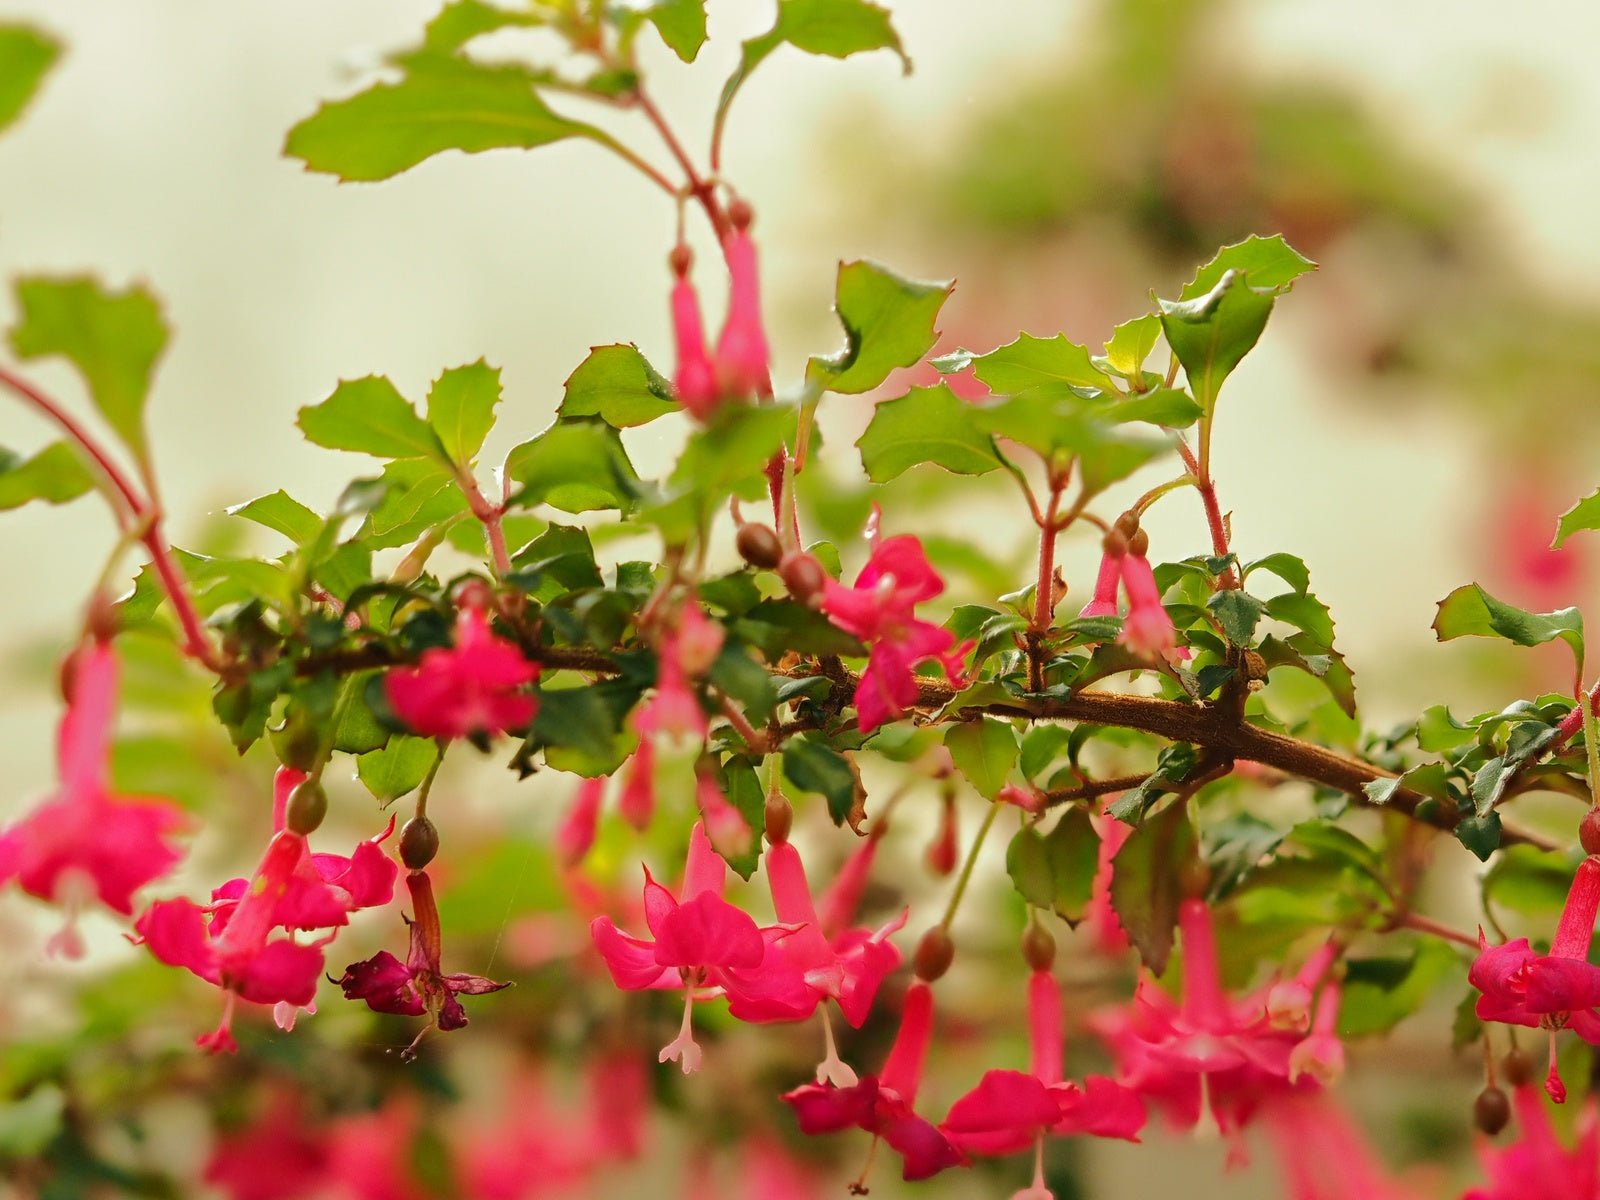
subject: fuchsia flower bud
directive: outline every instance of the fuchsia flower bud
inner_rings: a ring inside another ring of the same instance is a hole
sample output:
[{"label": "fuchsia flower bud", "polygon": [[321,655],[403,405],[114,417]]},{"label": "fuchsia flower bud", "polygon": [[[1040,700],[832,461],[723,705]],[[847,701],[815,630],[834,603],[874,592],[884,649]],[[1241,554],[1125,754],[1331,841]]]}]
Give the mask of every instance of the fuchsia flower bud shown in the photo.
[{"label": "fuchsia flower bud", "polygon": [[1176,649],[1174,625],[1161,602],[1161,595],[1148,560],[1145,556],[1129,552],[1121,558],[1122,581],[1130,602],[1130,609],[1118,640],[1131,650],[1148,658],[1155,658]]},{"label": "fuchsia flower bud", "polygon": [[1111,616],[1117,615],[1117,589],[1121,577],[1123,553],[1104,552],[1102,558],[1092,599],[1079,613],[1080,618]]},{"label": "fuchsia flower bud", "polygon": [[654,781],[655,753],[653,743],[648,737],[642,740],[626,766],[623,786],[618,803],[619,812],[633,827],[642,831],[650,826],[654,809]]},{"label": "fuchsia flower bud", "polygon": [[731,397],[746,397],[770,391],[769,373],[770,353],[761,314],[756,250],[747,226],[737,225],[723,236],[723,250],[730,276],[729,309],[716,349],[716,374],[721,393]]},{"label": "fuchsia flower bud", "polygon": [[930,871],[937,876],[948,876],[955,868],[959,856],[958,815],[954,794],[947,794],[943,799],[939,824],[925,852],[925,860]]},{"label": "fuchsia flower bud", "polygon": [[457,614],[455,646],[425,650],[416,667],[392,669],[385,678],[386,695],[397,717],[419,736],[459,738],[475,734],[493,735],[527,726],[536,714],[537,698],[520,690],[539,679],[540,666],[525,659],[516,645],[493,634],[486,611],[471,604],[463,604]]},{"label": "fuchsia flower bud", "polygon": [[1341,989],[1337,982],[1331,982],[1324,987],[1317,1002],[1316,1021],[1309,1035],[1291,1050],[1288,1066],[1291,1084],[1305,1074],[1327,1087],[1343,1075],[1345,1064],[1344,1046],[1337,1036],[1337,1026]]},{"label": "fuchsia flower bud", "polygon": [[168,839],[188,823],[179,807],[164,799],[120,796],[110,790],[109,766],[110,736],[115,716],[118,669],[116,654],[109,643],[95,640],[79,649],[71,661],[70,701],[59,728],[57,743],[58,790],[38,808],[0,833],[0,885],[13,877],[26,893],[67,908],[65,924],[47,943],[47,952],[77,958],[83,950],[76,923],[83,906],[92,899],[125,916],[131,914],[133,892],[170,871],[182,854]]},{"label": "fuchsia flower bud", "polygon": [[[1411,1194],[1390,1179],[1359,1131],[1342,1109],[1325,1092],[1282,1098],[1267,1108],[1265,1124],[1280,1158],[1291,1200],[1408,1200]],[[1534,1189],[1512,1193],[1520,1198],[1570,1196],[1574,1199],[1580,1194]]]},{"label": "fuchsia flower bud", "polygon": [[604,791],[605,777],[582,779],[566,816],[556,833],[555,843],[558,854],[566,864],[575,865],[586,857],[596,837],[600,807]]},{"label": "fuchsia flower bud", "polygon": [[698,297],[688,274],[693,259],[686,247],[680,246],[671,257],[675,280],[671,295],[671,308],[677,363],[673,387],[680,403],[696,420],[705,421],[715,409],[718,397],[715,370],[707,352],[705,336]]}]

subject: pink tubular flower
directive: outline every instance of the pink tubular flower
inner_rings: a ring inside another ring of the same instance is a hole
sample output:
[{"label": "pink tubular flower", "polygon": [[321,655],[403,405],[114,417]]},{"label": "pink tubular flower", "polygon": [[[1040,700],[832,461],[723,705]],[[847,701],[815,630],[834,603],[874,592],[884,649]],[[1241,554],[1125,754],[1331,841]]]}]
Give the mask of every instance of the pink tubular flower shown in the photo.
[{"label": "pink tubular flower", "polygon": [[671,309],[677,365],[674,377],[674,390],[681,405],[697,420],[705,421],[715,408],[718,397],[715,370],[708,355],[698,296],[687,274],[692,261],[685,247],[680,255],[675,252],[673,263],[675,280],[671,295]]},{"label": "pink tubular flower", "polygon": [[398,719],[421,736],[459,738],[474,735],[494,735],[530,724],[537,710],[537,698],[519,690],[539,679],[540,666],[526,660],[516,646],[492,633],[486,611],[465,603],[457,613],[455,646],[425,650],[416,667],[392,669],[385,678],[385,693]]},{"label": "pink tubular flower", "polygon": [[753,831],[743,815],[726,799],[710,771],[697,771],[696,798],[704,826],[711,843],[724,858],[737,858],[749,852],[753,842]]},{"label": "pink tubular flower", "polygon": [[653,697],[637,711],[632,722],[634,729],[643,736],[664,736],[674,740],[704,740],[708,728],[707,719],[689,682],[705,673],[721,647],[722,629],[705,618],[691,594],[680,606],[675,623],[661,634],[657,646],[657,685]]},{"label": "pink tubular flower", "polygon": [[1108,795],[1102,807],[1102,814],[1093,820],[1100,837],[1097,853],[1097,864],[1086,919],[1094,934],[1095,947],[1105,955],[1121,955],[1129,949],[1130,943],[1111,902],[1111,886],[1114,869],[1114,859],[1133,832],[1131,826],[1110,816],[1105,811],[1118,797]]},{"label": "pink tubular flower", "polygon": [[1600,1117],[1591,1098],[1576,1121],[1577,1141],[1570,1151],[1562,1145],[1536,1089],[1529,1084],[1512,1088],[1512,1103],[1521,1139],[1499,1150],[1486,1139],[1479,1141],[1479,1155],[1489,1185],[1468,1191],[1461,1200],[1591,1200],[1600,1193]]},{"label": "pink tubular flower", "polygon": [[646,873],[644,905],[646,923],[653,940],[620,932],[609,916],[596,917],[591,923],[591,936],[618,988],[633,990],[682,987],[685,992],[684,1020],[678,1036],[661,1051],[658,1061],[678,1060],[686,1074],[697,1069],[703,1055],[691,1032],[694,1000],[726,994],[735,1017],[750,1021],[791,1020],[815,1007],[799,977],[766,969],[770,946],[790,931],[777,926],[760,929],[748,915],[723,899],[727,868],[699,822],[692,828],[680,899]]},{"label": "pink tubular flower", "polygon": [[1479,1019],[1547,1029],[1550,1042],[1550,1067],[1544,1088],[1558,1104],[1564,1101],[1566,1091],[1557,1072],[1555,1037],[1558,1030],[1570,1027],[1590,1044],[1600,1044],[1600,969],[1587,962],[1600,900],[1600,858],[1589,856],[1578,866],[1548,955],[1536,954],[1525,937],[1491,948],[1480,931],[1480,953],[1467,975],[1470,983],[1482,992],[1475,1009]]},{"label": "pink tubular flower", "polygon": [[1092,599],[1079,613],[1080,618],[1116,616],[1118,611],[1117,600],[1117,588],[1121,578],[1123,554],[1114,555],[1108,552],[1103,554]]},{"label": "pink tubular flower", "polygon": [[179,807],[164,799],[119,796],[109,789],[109,742],[117,691],[117,659],[110,644],[96,640],[80,649],[72,665],[69,703],[57,735],[58,790],[34,811],[0,833],[0,885],[15,877],[24,892],[67,907],[66,924],[47,942],[47,951],[76,959],[84,950],[75,923],[84,903],[93,897],[122,916],[132,915],[132,894],[151,880],[166,874],[182,855],[166,838],[187,823]]},{"label": "pink tubular flower", "polygon": [[716,374],[721,394],[732,397],[743,397],[768,392],[770,354],[761,313],[756,249],[747,228],[734,228],[723,236],[723,250],[730,276],[730,295],[728,313],[718,341],[716,353]]},{"label": "pink tubular flower", "polygon": [[1171,619],[1161,602],[1161,595],[1147,557],[1129,552],[1121,558],[1121,577],[1129,599],[1130,609],[1118,640],[1129,649],[1148,658],[1154,658],[1176,649],[1175,631]]},{"label": "pink tubular flower", "polygon": [[599,813],[605,785],[605,777],[583,778],[565,817],[556,833],[555,846],[559,857],[569,865],[577,864],[586,857],[596,838]]},{"label": "pink tubular flower", "polygon": [[1309,1035],[1292,1048],[1289,1059],[1289,1081],[1293,1083],[1303,1076],[1308,1076],[1325,1086],[1331,1085],[1343,1075],[1345,1064],[1344,1048],[1336,1033],[1342,987],[1336,982],[1326,984],[1317,1002],[1316,1019]]},{"label": "pink tubular flower", "polygon": [[387,951],[348,966],[338,983],[347,999],[362,999],[373,1011],[408,1016],[429,1015],[430,1022],[407,1049],[406,1056],[411,1056],[429,1027],[445,1032],[463,1028],[469,1021],[457,996],[491,994],[511,985],[464,973],[444,974],[441,967],[442,934],[431,882],[425,871],[414,870],[407,873],[406,881],[413,905],[408,956],[404,964]]},{"label": "pink tubular flower", "polygon": [[973,643],[957,646],[951,631],[914,617],[915,604],[939,596],[945,585],[928,562],[918,537],[898,534],[879,543],[851,588],[827,578],[821,607],[835,625],[861,639],[869,648],[868,666],[862,674],[855,699],[861,731],[869,731],[899,716],[916,703],[918,692],[912,668],[923,662],[936,662],[949,682],[960,686],[964,659]]},{"label": "pink tubular flower", "polygon": [[864,1076],[857,1084],[842,1087],[827,1083],[803,1085],[781,1097],[794,1109],[801,1131],[812,1136],[857,1127],[886,1142],[903,1157],[903,1178],[912,1181],[930,1177],[948,1167],[963,1164],[964,1157],[943,1132],[913,1111],[933,1030],[933,1001],[931,987],[918,979],[906,993],[899,1032],[881,1074]]},{"label": "pink tubular flower", "polygon": [[[1263,1120],[1282,1165],[1291,1200],[1408,1200],[1410,1193],[1391,1180],[1350,1118],[1326,1093],[1314,1093],[1281,1097],[1266,1107]],[[1515,1195],[1555,1200],[1557,1193],[1532,1190]]]}]

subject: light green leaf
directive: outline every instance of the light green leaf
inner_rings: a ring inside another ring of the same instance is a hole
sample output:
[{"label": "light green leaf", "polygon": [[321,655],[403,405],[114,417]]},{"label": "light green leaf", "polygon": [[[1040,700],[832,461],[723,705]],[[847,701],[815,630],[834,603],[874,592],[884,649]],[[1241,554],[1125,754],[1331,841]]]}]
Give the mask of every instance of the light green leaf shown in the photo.
[{"label": "light green leaf", "polygon": [[883,483],[920,464],[931,463],[958,474],[981,475],[1001,466],[992,441],[974,407],[956,396],[944,383],[931,387],[913,388],[906,396],[876,404],[869,427],[857,441],[865,471],[872,482]]},{"label": "light green leaf", "polygon": [[376,799],[385,804],[393,801],[417,788],[437,761],[439,754],[438,745],[433,739],[408,735],[394,734],[383,748],[359,755],[357,759],[357,775]]},{"label": "light green leaf", "polygon": [[663,42],[685,63],[694,61],[707,37],[705,0],[658,0],[644,11],[644,16],[654,24]]},{"label": "light green leaf", "polygon": [[1570,535],[1579,531],[1600,529],[1600,489],[1578,502],[1560,517],[1555,538],[1551,544],[1552,549],[1558,549]]},{"label": "light green leaf", "polygon": [[1106,391],[1112,386],[1109,378],[1093,364],[1087,349],[1070,341],[1061,333],[1048,340],[1023,333],[1015,341],[973,360],[976,376],[995,392],[1019,396],[1081,394],[1083,389]]},{"label": "light green leaf", "polygon": [[1161,334],[1160,318],[1154,313],[1148,313],[1117,326],[1112,337],[1105,345],[1105,358],[1110,368],[1125,379],[1139,379],[1145,362]]},{"label": "light green leaf", "polygon": [[1251,287],[1257,289],[1269,289],[1278,294],[1288,291],[1296,278],[1303,274],[1317,269],[1317,264],[1299,254],[1279,235],[1264,237],[1252,235],[1240,242],[1222,248],[1212,260],[1198,270],[1196,276],[1182,291],[1180,300],[1193,300],[1210,292],[1230,269],[1246,276]]},{"label": "light green leaf", "polygon": [[96,407],[123,441],[141,457],[145,450],[143,415],[154,367],[169,336],[157,300],[138,284],[119,292],[109,291],[89,277],[51,278],[35,277],[18,280],[15,290],[21,318],[10,334],[14,351],[25,360],[58,355],[70,361],[84,379]]},{"label": "light green leaf", "polygon": [[1177,442],[1169,435],[1158,436],[1125,431],[1090,414],[1106,411],[1101,404],[1064,393],[1051,394],[1041,389],[1029,394],[969,405],[979,426],[1032,449],[1046,459],[1077,458],[1080,464],[1082,485],[1090,496],[1125,478],[1156,457],[1173,449]]},{"label": "light green leaf", "polygon": [[467,510],[467,502],[446,466],[431,459],[402,459],[389,462],[375,482],[378,499],[368,514],[359,535],[360,542],[375,550],[409,543],[429,528]]},{"label": "light green leaf", "polygon": [[1497,600],[1476,583],[1456,588],[1440,604],[1432,626],[1441,642],[1464,636],[1498,637],[1523,646],[1538,645],[1559,637],[1570,646],[1581,670],[1584,651],[1581,613],[1574,607],[1541,614],[1531,613]]},{"label": "light green leaf", "polygon": [[453,54],[475,38],[509,27],[535,27],[545,24],[545,18],[534,13],[496,7],[479,0],[451,0],[425,26],[423,49],[441,55]]},{"label": "light green leaf", "polygon": [[4,130],[19,117],[46,74],[58,58],[61,47],[54,39],[29,26],[6,23],[0,25],[0,130]]},{"label": "light green leaf", "polygon": [[514,448],[507,457],[504,473],[520,487],[513,501],[526,506],[542,504],[573,513],[602,509],[630,510],[639,495],[639,479],[614,429],[592,420],[560,420],[532,439]]},{"label": "light green leaf", "polygon": [[846,333],[846,348],[831,357],[812,357],[807,368],[807,382],[841,394],[863,394],[882,384],[893,369],[914,366],[938,340],[934,322],[953,289],[954,282],[925,283],[904,279],[871,262],[840,263],[837,280],[835,308]]},{"label": "light green leaf", "polygon": [[1183,389],[1159,388],[1111,405],[1105,411],[1109,418],[1119,423],[1141,421],[1169,428],[1180,429],[1192,424],[1204,414],[1201,408]]},{"label": "light green leaf", "polygon": [[26,459],[0,447],[0,510],[14,509],[35,499],[52,504],[61,504],[75,499],[94,487],[94,480],[78,451],[64,442],[55,442]]},{"label": "light green leaf", "polygon": [[1194,397],[1206,411],[1212,411],[1222,384],[1261,336],[1273,307],[1275,292],[1253,289],[1241,272],[1232,271],[1224,273],[1211,290],[1192,299],[1175,301],[1159,300],[1163,329],[1168,342],[1184,367]]},{"label": "light green leaf", "polygon": [[957,768],[979,794],[992,801],[998,796],[1020,754],[1020,744],[1015,730],[1010,723],[990,716],[981,716],[977,721],[951,726],[945,737],[945,746]]},{"label": "light green leaf", "polygon": [[318,514],[281,490],[226,509],[227,514],[246,519],[282,534],[297,546],[303,546],[317,539],[324,530],[326,523]]},{"label": "light green leaf", "polygon": [[613,427],[621,428],[642,425],[678,408],[670,382],[656,371],[632,343],[592,347],[589,355],[566,381],[564,398],[558,411],[559,418],[599,417]]},{"label": "light green leaf", "polygon": [[476,363],[445,370],[433,384],[429,392],[427,420],[438,436],[448,459],[463,467],[469,466],[495,423],[494,410],[501,398],[500,371],[480,359]]},{"label": "light green leaf", "polygon": [[1304,562],[1296,556],[1285,552],[1278,552],[1254,561],[1243,567],[1242,576],[1247,579],[1254,571],[1263,570],[1275,575],[1286,583],[1297,593],[1305,594],[1309,587],[1309,571]]},{"label": "light green leaf", "polygon": [[385,376],[369,376],[352,381],[342,381],[325,402],[300,409],[297,422],[308,440],[326,448],[364,453],[380,458],[399,459],[429,456],[448,466],[450,459],[434,429],[422,419]]},{"label": "light green leaf", "polygon": [[533,148],[575,136],[608,142],[612,139],[592,126],[560,116],[547,106],[534,88],[539,78],[521,66],[487,66],[458,58],[421,56],[409,59],[401,82],[379,84],[345,100],[328,103],[289,131],[284,154],[302,160],[309,170],[336,175],[347,181],[376,181],[390,178],[449,149],[472,154],[502,148]]}]

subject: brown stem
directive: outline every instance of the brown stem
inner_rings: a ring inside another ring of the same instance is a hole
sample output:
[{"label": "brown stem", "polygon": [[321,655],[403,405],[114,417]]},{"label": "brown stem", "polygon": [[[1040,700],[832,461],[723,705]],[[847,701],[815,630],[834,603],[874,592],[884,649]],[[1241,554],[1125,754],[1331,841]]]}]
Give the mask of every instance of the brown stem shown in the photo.
[{"label": "brown stem", "polygon": [[1478,950],[1479,946],[1478,939],[1467,934],[1444,925],[1429,918],[1408,912],[1396,922],[1396,927],[1410,929]]},{"label": "brown stem", "polygon": [[1078,786],[1048,790],[1043,793],[1043,803],[1047,807],[1083,800],[1092,800],[1103,796],[1136,788],[1150,779],[1149,772],[1100,780],[1089,780]]},{"label": "brown stem", "polygon": [[769,739],[765,734],[757,731],[729,697],[722,694],[719,698],[721,711],[730,724],[750,749],[758,754],[765,754],[771,749]]}]

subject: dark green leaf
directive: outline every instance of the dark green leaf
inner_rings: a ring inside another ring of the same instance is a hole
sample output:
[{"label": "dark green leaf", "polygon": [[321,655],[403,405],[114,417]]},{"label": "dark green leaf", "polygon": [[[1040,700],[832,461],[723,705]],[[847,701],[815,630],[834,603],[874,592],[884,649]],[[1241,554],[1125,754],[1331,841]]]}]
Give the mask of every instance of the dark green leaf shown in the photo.
[{"label": "dark green leaf", "polygon": [[748,650],[730,637],[725,642],[719,655],[707,673],[707,680],[721,692],[739,702],[751,723],[758,726],[764,723],[777,704],[777,696],[772,677],[766,669],[752,658]]},{"label": "dark green leaf", "polygon": [[1505,847],[1482,879],[1481,886],[1485,903],[1507,908],[1524,916],[1549,919],[1563,908],[1573,881],[1574,867],[1567,855],[1521,844]]},{"label": "dark green leaf", "polygon": [[501,398],[500,371],[480,359],[472,364],[445,370],[433,384],[429,392],[427,419],[441,442],[447,458],[464,468],[470,465],[494,424],[494,410]]},{"label": "dark green leaf", "polygon": [[765,822],[765,790],[757,773],[756,762],[741,756],[731,756],[719,767],[717,784],[729,802],[744,818],[751,831],[750,845],[745,854],[726,858],[729,867],[746,880],[750,879],[760,860]]},{"label": "dark green leaf", "polygon": [[1152,805],[1165,793],[1173,790],[1186,779],[1198,761],[1198,754],[1194,747],[1180,742],[1166,747],[1160,752],[1155,768],[1140,785],[1123,793],[1107,810],[1112,816],[1129,824],[1138,824]]},{"label": "dark green leaf", "polygon": [[1206,606],[1213,614],[1231,643],[1243,647],[1249,646],[1260,618],[1267,606],[1260,600],[1238,589],[1225,589],[1213,594]]},{"label": "dark green leaf", "polygon": [[1402,958],[1352,958],[1347,960],[1345,981],[1341,999],[1338,1032],[1342,1037],[1356,1037],[1388,1032],[1402,1020],[1418,1011],[1447,976],[1460,971],[1460,963],[1455,951],[1440,942],[1423,942],[1412,955]]},{"label": "dark green leaf", "polygon": [[1016,763],[1020,752],[1019,741],[1015,730],[1009,722],[991,716],[982,716],[976,721],[954,725],[946,733],[944,743],[956,767],[979,794],[991,801],[995,800]]},{"label": "dark green leaf", "polygon": [[341,381],[332,394],[321,404],[300,408],[297,423],[309,441],[326,448],[364,453],[380,458],[397,459],[430,457],[448,465],[449,457],[433,428],[423,420],[386,377],[369,376],[351,381]]},{"label": "dark green leaf", "polygon": [[1071,925],[1076,925],[1085,915],[1092,893],[1098,860],[1099,840],[1085,808],[1071,808],[1065,812],[1048,835],[1040,835],[1033,827],[1024,827],[1011,842],[1006,857],[1007,871],[1020,894],[1033,906],[1055,912]]},{"label": "dark green leaf", "polygon": [[927,283],[904,279],[869,261],[840,263],[837,280],[835,307],[846,334],[846,348],[831,357],[813,357],[807,367],[807,382],[843,395],[865,393],[881,385],[894,369],[914,366],[939,338],[933,324],[954,286],[953,282]]},{"label": "dark green leaf", "polygon": [[289,131],[284,154],[302,160],[309,170],[337,175],[348,182],[386,180],[446,150],[476,153],[499,148],[532,148],[575,136],[606,142],[611,139],[591,126],[562,117],[549,108],[534,89],[539,78],[524,67],[510,65],[488,66],[453,57],[424,55],[408,58],[406,74],[398,83],[381,83],[345,100],[325,104]]},{"label": "dark green leaf", "polygon": [[585,360],[566,381],[564,397],[558,412],[559,418],[598,417],[611,426],[619,428],[642,425],[678,408],[670,382],[659,374],[631,343],[593,347]]},{"label": "dark green leaf", "polygon": [[992,441],[971,405],[955,396],[944,383],[930,387],[913,388],[906,396],[876,404],[870,424],[857,442],[868,478],[877,483],[887,482],[917,464],[932,463],[957,474],[982,475],[1001,466]]},{"label": "dark green leaf", "polygon": [[1309,588],[1309,571],[1301,559],[1289,553],[1279,552],[1254,561],[1243,567],[1243,575],[1246,579],[1252,573],[1258,570],[1262,570],[1272,573],[1289,585],[1294,592],[1304,594]]},{"label": "dark green leaf", "polygon": [[1468,584],[1456,589],[1438,604],[1438,611],[1432,626],[1441,642],[1464,636],[1498,637],[1523,646],[1537,645],[1558,637],[1568,643],[1581,669],[1584,651],[1581,613],[1574,607],[1541,614],[1531,613],[1497,600],[1476,584]]},{"label": "dark green leaf", "polygon": [[1026,446],[1048,459],[1077,458],[1080,464],[1082,485],[1091,496],[1127,477],[1160,454],[1170,451],[1176,444],[1172,437],[1133,433],[1121,429],[1096,414],[1115,411],[1067,394],[1052,395],[1042,388],[1028,394],[968,406],[978,427]]},{"label": "dark green leaf", "polygon": [[1481,861],[1486,861],[1499,846],[1502,830],[1502,823],[1498,812],[1490,810],[1486,815],[1470,815],[1460,821],[1454,831],[1456,838]]},{"label": "dark green leaf", "polygon": [[54,39],[28,26],[6,23],[0,25],[0,131],[5,129],[18,118],[48,71],[59,56],[61,46]]},{"label": "dark green leaf", "polygon": [[55,504],[68,502],[89,491],[94,485],[94,480],[78,451],[65,442],[55,442],[26,459],[0,447],[0,510],[13,509],[36,499]]},{"label": "dark green leaf", "polygon": [[507,457],[504,473],[520,487],[513,500],[527,507],[542,503],[572,513],[603,509],[629,510],[639,495],[639,479],[615,430],[602,423],[588,420],[558,421],[536,437],[514,448]]},{"label": "dark green leaf", "polygon": [[1175,802],[1137,827],[1114,858],[1110,900],[1120,923],[1148,969],[1158,975],[1164,971],[1173,946],[1178,907],[1180,868],[1194,856],[1194,836],[1186,805]]},{"label": "dark green leaf", "polygon": [[830,815],[836,825],[842,825],[847,821],[858,822],[854,815],[858,810],[858,781],[848,762],[840,752],[821,742],[798,736],[787,742],[782,753],[783,771],[788,780],[801,791],[821,794],[825,797]]},{"label": "dark green leaf", "polygon": [[142,456],[145,444],[143,413],[154,367],[169,337],[157,300],[145,289],[136,285],[114,293],[88,277],[54,278],[33,277],[17,280],[16,295],[21,319],[11,331],[11,343],[17,355],[26,360],[52,356],[66,357],[83,377],[95,406],[126,444]]},{"label": "dark green leaf", "polygon": [[386,804],[412,791],[420,785],[439,757],[438,745],[433,739],[398,734],[391,736],[385,747],[359,755],[357,759],[357,776],[377,800]]},{"label": "dark green leaf", "polygon": [[1265,611],[1266,615],[1302,630],[1323,650],[1331,649],[1335,634],[1335,627],[1328,609],[1313,594],[1283,593],[1266,602]]}]

